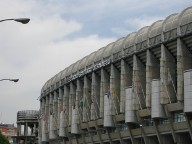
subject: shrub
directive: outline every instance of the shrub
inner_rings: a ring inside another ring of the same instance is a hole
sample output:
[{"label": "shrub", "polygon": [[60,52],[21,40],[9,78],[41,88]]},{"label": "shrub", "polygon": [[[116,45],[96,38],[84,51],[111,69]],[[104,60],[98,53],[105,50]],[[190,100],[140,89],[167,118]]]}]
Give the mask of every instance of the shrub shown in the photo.
[{"label": "shrub", "polygon": [[9,144],[9,142],[7,138],[1,133],[1,130],[0,133],[0,144]]}]

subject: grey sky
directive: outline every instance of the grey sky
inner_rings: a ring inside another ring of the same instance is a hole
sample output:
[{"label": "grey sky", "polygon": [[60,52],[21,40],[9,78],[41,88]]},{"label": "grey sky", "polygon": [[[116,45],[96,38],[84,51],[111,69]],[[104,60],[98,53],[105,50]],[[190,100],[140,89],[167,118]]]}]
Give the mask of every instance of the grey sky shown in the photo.
[{"label": "grey sky", "polygon": [[22,110],[39,110],[39,101],[36,100],[39,97],[41,89],[46,81],[65,68],[83,57],[132,32],[137,31],[144,26],[150,25],[157,20],[164,19],[171,14],[175,13],[179,13],[186,8],[192,5],[192,1],[190,0],[177,1],[173,0],[131,0],[97,0],[93,1],[87,0],[25,0],[19,0],[15,1],[11,0],[0,0],[0,19],[27,17],[32,20],[26,25],[11,21],[4,22],[0,23],[0,65],[1,69],[0,74],[0,79],[5,78],[18,78],[21,80],[17,83],[5,81],[0,81],[0,121],[7,123],[16,123],[16,112]]}]

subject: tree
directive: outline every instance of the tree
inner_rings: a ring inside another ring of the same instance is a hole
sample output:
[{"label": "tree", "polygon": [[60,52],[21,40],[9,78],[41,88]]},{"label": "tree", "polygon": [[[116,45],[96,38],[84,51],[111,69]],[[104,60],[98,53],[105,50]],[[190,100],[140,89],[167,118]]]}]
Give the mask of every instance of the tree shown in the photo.
[{"label": "tree", "polygon": [[0,144],[9,144],[9,142],[7,138],[1,133],[1,130],[0,133]]}]

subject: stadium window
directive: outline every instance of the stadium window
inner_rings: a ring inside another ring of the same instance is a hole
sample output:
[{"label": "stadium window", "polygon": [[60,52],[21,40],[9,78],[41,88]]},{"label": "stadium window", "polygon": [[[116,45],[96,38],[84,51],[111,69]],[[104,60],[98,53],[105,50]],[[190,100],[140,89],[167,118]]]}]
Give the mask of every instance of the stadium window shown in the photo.
[{"label": "stadium window", "polygon": [[181,122],[186,121],[186,119],[184,113],[178,112],[174,112],[174,122]]}]

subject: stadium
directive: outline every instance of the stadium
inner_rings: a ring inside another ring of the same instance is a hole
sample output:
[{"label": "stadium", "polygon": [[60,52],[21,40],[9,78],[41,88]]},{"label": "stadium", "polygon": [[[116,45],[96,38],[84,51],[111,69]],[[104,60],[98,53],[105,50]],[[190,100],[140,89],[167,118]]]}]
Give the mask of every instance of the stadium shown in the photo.
[{"label": "stadium", "polygon": [[105,46],[81,59],[58,73],[47,81],[41,89],[40,104],[40,110],[41,116],[39,120],[39,143],[46,144],[46,143],[55,144],[61,143],[70,144],[87,144],[91,143],[106,144],[187,144],[192,143],[192,48],[192,6],[179,13],[172,14],[168,16],[163,20],[156,21],[152,25],[144,27],[139,30],[117,40]]}]

